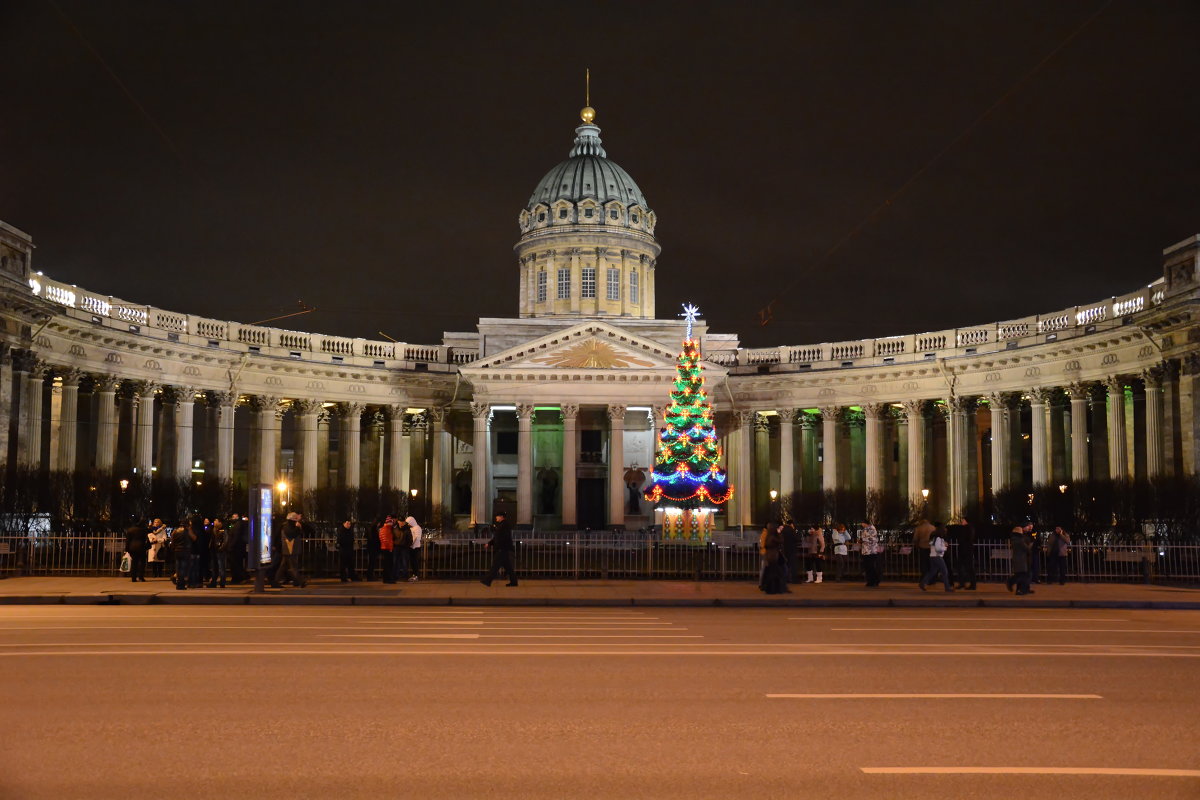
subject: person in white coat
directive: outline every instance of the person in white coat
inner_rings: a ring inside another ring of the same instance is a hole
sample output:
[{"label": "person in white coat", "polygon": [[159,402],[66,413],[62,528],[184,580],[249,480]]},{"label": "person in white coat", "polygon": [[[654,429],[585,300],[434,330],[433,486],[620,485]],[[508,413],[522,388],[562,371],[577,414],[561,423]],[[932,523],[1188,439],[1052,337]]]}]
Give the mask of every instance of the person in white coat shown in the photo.
[{"label": "person in white coat", "polygon": [[148,554],[148,563],[152,565],[152,577],[162,577],[164,560],[161,554],[168,540],[167,529],[161,519],[155,518],[147,535],[149,547]]},{"label": "person in white coat", "polygon": [[411,532],[412,542],[410,552],[410,564],[411,574],[409,578],[409,582],[415,582],[419,580],[419,575],[421,563],[423,531],[413,516],[410,515],[405,518],[405,522],[409,527]]}]

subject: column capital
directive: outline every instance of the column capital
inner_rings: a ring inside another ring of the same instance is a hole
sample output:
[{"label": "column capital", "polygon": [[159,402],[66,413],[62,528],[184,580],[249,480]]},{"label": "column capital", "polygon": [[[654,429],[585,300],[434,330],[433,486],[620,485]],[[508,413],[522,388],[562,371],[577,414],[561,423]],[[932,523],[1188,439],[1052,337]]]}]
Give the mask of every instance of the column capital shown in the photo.
[{"label": "column capital", "polygon": [[275,396],[252,395],[248,398],[247,404],[250,409],[257,412],[261,412],[276,409],[280,402],[280,398]]},{"label": "column capital", "polygon": [[38,370],[43,364],[33,352],[28,350],[13,350],[12,354],[12,358],[14,370],[21,372],[32,373]]},{"label": "column capital", "polygon": [[1112,375],[1106,377],[1103,381],[1103,385],[1110,394],[1121,394],[1124,390],[1124,379],[1119,375]]},{"label": "column capital", "polygon": [[1072,382],[1064,387],[1064,392],[1073,400],[1084,400],[1088,399],[1093,389],[1094,384],[1090,382]]},{"label": "column capital", "polygon": [[579,406],[576,404],[560,404],[560,417],[561,421],[574,421],[577,419],[579,411]]},{"label": "column capital", "polygon": [[845,417],[846,413],[846,408],[841,406],[824,406],[819,409],[823,421],[841,422]]},{"label": "column capital", "polygon": [[365,404],[358,402],[345,402],[337,404],[338,415],[346,419],[350,420],[359,419],[361,422],[361,416],[365,408]]},{"label": "column capital", "polygon": [[750,426],[757,414],[757,412],[746,410],[736,410],[732,412],[737,427],[741,428],[745,428]]},{"label": "column capital", "polygon": [[1166,371],[1163,365],[1159,364],[1145,369],[1141,372],[1141,377],[1147,389],[1161,389],[1163,383],[1166,376]]},{"label": "column capital", "polygon": [[239,394],[235,391],[210,391],[206,393],[206,403],[211,407],[226,407],[231,408],[236,404]]},{"label": "column capital", "polygon": [[1027,391],[1027,395],[1030,401],[1031,405],[1048,405],[1053,401],[1055,392],[1052,388],[1044,387],[1036,387]]},{"label": "column capital", "polygon": [[421,412],[410,415],[409,419],[408,428],[410,431],[425,430],[428,425],[428,418],[426,412]]},{"label": "column capital", "polygon": [[625,405],[609,404],[606,408],[607,415],[611,422],[621,421],[623,424],[627,408]]},{"label": "column capital", "polygon": [[532,403],[517,403],[515,408],[517,416],[519,420],[527,420],[531,419],[534,413],[535,407]]},{"label": "column capital", "polygon": [[477,420],[481,419],[485,419],[489,417],[491,412],[491,404],[487,402],[472,401],[470,405],[471,411],[473,418]]},{"label": "column capital", "polygon": [[801,429],[810,431],[814,429],[816,424],[816,420],[814,415],[808,414],[801,411],[798,415],[797,413],[796,422]]},{"label": "column capital", "polygon": [[402,425],[406,412],[407,406],[403,404],[388,404],[382,408],[385,415],[388,420],[394,422],[399,421]]},{"label": "column capital", "polygon": [[865,418],[869,420],[876,420],[883,419],[886,411],[890,406],[884,403],[865,403],[861,405]]},{"label": "column capital", "polygon": [[295,413],[299,415],[306,415],[319,414],[324,407],[322,401],[304,398],[292,401],[292,408]]},{"label": "column capital", "polygon": [[422,416],[425,425],[433,424],[439,426],[443,425],[446,421],[449,413],[449,408],[444,406],[440,407],[431,406],[426,408]]},{"label": "column capital", "polygon": [[1011,411],[1015,398],[1014,393],[1008,392],[994,392],[987,395],[987,400],[990,408],[1006,411]]},{"label": "column capital", "polygon": [[130,390],[134,398],[140,402],[149,400],[152,401],[154,396],[161,388],[159,384],[153,381],[139,380],[130,383]]},{"label": "column capital", "polygon": [[78,386],[84,374],[81,370],[74,368],[56,368],[56,374],[61,381],[63,386]]},{"label": "column capital", "polygon": [[966,413],[974,409],[977,403],[975,396],[954,396],[946,399],[945,404],[951,413]]},{"label": "column capital", "polygon": [[769,430],[769,423],[767,417],[761,412],[753,412],[753,427],[756,432],[765,432]]},{"label": "column capital", "polygon": [[799,415],[800,415],[804,412],[800,409],[796,408],[784,408],[776,410],[777,411],[781,424],[792,424],[796,422]]},{"label": "column capital", "polygon": [[921,399],[910,399],[902,402],[902,408],[906,416],[910,420],[915,417],[923,417],[925,413],[928,401]]},{"label": "column capital", "polygon": [[656,404],[652,406],[652,413],[655,427],[661,422],[665,423],[665,418],[669,406],[665,404]]}]

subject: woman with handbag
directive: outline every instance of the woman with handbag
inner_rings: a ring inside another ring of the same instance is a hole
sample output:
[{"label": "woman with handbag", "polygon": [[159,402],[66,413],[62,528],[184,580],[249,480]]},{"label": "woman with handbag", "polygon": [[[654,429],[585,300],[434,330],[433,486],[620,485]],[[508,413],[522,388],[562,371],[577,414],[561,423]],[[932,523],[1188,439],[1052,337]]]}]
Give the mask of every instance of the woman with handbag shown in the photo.
[{"label": "woman with handbag", "polygon": [[824,531],[818,526],[812,525],[806,535],[804,543],[805,553],[806,583],[821,583],[823,579],[823,568],[825,548]]}]

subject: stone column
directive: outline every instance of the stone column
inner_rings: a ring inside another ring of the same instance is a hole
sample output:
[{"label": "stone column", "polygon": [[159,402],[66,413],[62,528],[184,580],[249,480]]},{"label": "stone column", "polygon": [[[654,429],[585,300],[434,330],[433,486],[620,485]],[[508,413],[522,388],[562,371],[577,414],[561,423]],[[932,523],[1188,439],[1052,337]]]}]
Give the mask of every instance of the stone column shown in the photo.
[{"label": "stone column", "polygon": [[[447,407],[429,407],[426,412],[428,426],[425,445],[429,453],[429,487],[431,508],[437,508],[450,505],[451,494],[449,490],[447,477],[451,466],[448,462],[446,422],[449,414]],[[487,473],[485,468],[484,475],[484,494],[486,494]],[[472,497],[472,506],[474,507],[475,487],[473,482]],[[488,524],[491,520],[486,516],[480,524]],[[477,463],[481,458],[476,453],[473,457]],[[475,476],[474,470],[480,466],[476,463],[473,467],[473,480]],[[484,459],[488,458],[485,451]]]},{"label": "stone column", "polygon": [[799,428],[799,469],[797,475],[796,488],[804,492],[819,490],[819,482],[815,468],[815,421],[812,415],[802,412],[797,415],[796,422]]},{"label": "stone column", "polygon": [[190,480],[192,474],[194,411],[196,388],[188,387],[174,387],[174,406],[175,452],[173,473],[176,480]]},{"label": "stone column", "polygon": [[1124,383],[1120,376],[1111,376],[1104,381],[1108,394],[1107,410],[1108,414],[1108,441],[1109,475],[1112,480],[1124,480],[1129,477],[1126,442]]},{"label": "stone column", "polygon": [[82,373],[75,369],[66,369],[61,376],[61,390],[60,405],[56,421],[57,435],[57,451],[53,456],[52,468],[70,473],[76,469],[77,459],[78,387]]},{"label": "stone column", "polygon": [[120,380],[114,375],[97,375],[93,377],[96,400],[96,412],[95,433],[96,440],[95,455],[95,468],[102,473],[109,473],[113,471],[117,426],[115,397]]},{"label": "stone column", "polygon": [[752,428],[757,414],[753,411],[737,411],[734,416],[737,427],[736,469],[738,482],[734,482],[737,518],[735,524],[742,526],[749,526],[753,524],[753,504],[754,490],[752,468],[752,452],[753,437]]},{"label": "stone column", "polygon": [[609,489],[608,496],[609,504],[608,523],[610,527],[624,527],[625,509],[624,455],[624,429],[626,406],[609,404],[606,409],[610,424],[608,471],[609,471]]},{"label": "stone column", "polygon": [[991,424],[991,495],[996,496],[1011,484],[1010,460],[1011,440],[1011,397],[1006,393],[994,393],[988,396]]},{"label": "stone column", "polygon": [[365,406],[360,403],[342,403],[337,406],[341,424],[342,485],[347,488],[358,489],[361,482],[361,417]]},{"label": "stone column", "polygon": [[794,473],[795,455],[794,429],[793,424],[798,413],[802,413],[798,409],[786,408],[779,411],[780,429],[780,446],[779,487],[781,508],[787,508],[788,499],[796,490]]},{"label": "stone column", "polygon": [[946,400],[949,411],[949,420],[947,442],[950,468],[949,472],[950,504],[949,511],[951,517],[960,518],[964,515],[969,495],[970,483],[968,470],[969,448],[967,415],[974,409],[975,403],[974,398],[953,397]]},{"label": "stone column", "polygon": [[907,441],[907,499],[910,507],[916,507],[923,502],[922,490],[930,488],[926,485],[925,462],[925,435],[926,421],[925,414],[926,400],[908,400],[902,404],[908,422]]},{"label": "stone column", "polygon": [[577,524],[577,474],[578,448],[577,419],[579,406],[575,404],[561,404],[560,411],[563,426],[562,445],[563,449],[562,462],[563,473],[561,506],[563,529],[573,529]]},{"label": "stone column", "polygon": [[1071,481],[1082,481],[1087,479],[1090,473],[1087,420],[1090,387],[1081,383],[1072,383],[1066,389],[1070,402],[1071,426]]},{"label": "stone column", "polygon": [[874,497],[875,504],[885,490],[884,475],[884,414],[889,407],[882,403],[867,403],[862,406],[865,419],[865,490],[867,498],[868,513],[874,517],[872,506]]},{"label": "stone column", "polygon": [[517,403],[516,408],[518,427],[517,526],[532,526],[533,516],[533,458],[532,435],[532,418],[535,410],[532,403]]},{"label": "stone column", "polygon": [[317,490],[320,485],[318,432],[318,418],[323,408],[323,404],[320,400],[302,399],[292,403],[296,431],[296,453],[295,462],[298,481],[295,480],[297,491],[302,494]]},{"label": "stone column", "polygon": [[1179,427],[1181,467],[1180,473],[1186,476],[1200,475],[1200,353],[1191,353],[1181,359],[1181,367],[1178,379],[1179,411]]},{"label": "stone column", "polygon": [[264,483],[274,485],[277,477],[277,462],[275,450],[276,433],[279,426],[279,420],[277,414],[279,406],[279,398],[272,396],[257,396],[250,399],[250,407],[252,412],[251,447],[255,449],[257,469],[256,474],[250,476],[249,483]]},{"label": "stone column", "polygon": [[1050,398],[1050,391],[1043,388],[1036,388],[1029,391],[1031,410],[1031,443],[1032,481],[1034,486],[1050,485],[1049,452],[1049,439],[1047,433],[1047,405]]},{"label": "stone column", "polygon": [[822,490],[827,493],[838,490],[839,463],[838,452],[838,426],[845,414],[845,408],[834,406],[820,408],[822,419],[822,450],[823,454],[822,469]]},{"label": "stone column", "polygon": [[489,428],[491,412],[490,403],[475,401],[471,405],[473,420],[473,455],[471,525],[476,526],[488,525],[491,521],[491,503],[488,494],[490,463],[490,443]]},{"label": "stone column", "polygon": [[404,435],[404,425],[406,406],[401,404],[394,404],[387,407],[388,467],[386,486],[392,490],[408,493],[406,470],[409,455],[408,448],[408,443]]},{"label": "stone column", "polygon": [[233,475],[235,406],[238,396],[236,392],[211,392],[209,402],[216,410],[216,454],[215,475],[217,480],[223,482],[232,480]]},{"label": "stone column", "polygon": [[1145,387],[1145,433],[1147,477],[1152,480],[1166,474],[1164,451],[1162,390],[1164,371],[1160,365],[1143,371],[1142,375]]},{"label": "stone column", "polygon": [[18,463],[33,470],[38,470],[41,466],[42,407],[46,366],[30,354],[25,360],[19,372],[22,392],[18,412],[20,421]]},{"label": "stone column", "polygon": [[154,416],[154,402],[159,386],[151,381],[139,381],[134,384],[135,419],[133,467],[143,482],[150,482],[153,472]]}]

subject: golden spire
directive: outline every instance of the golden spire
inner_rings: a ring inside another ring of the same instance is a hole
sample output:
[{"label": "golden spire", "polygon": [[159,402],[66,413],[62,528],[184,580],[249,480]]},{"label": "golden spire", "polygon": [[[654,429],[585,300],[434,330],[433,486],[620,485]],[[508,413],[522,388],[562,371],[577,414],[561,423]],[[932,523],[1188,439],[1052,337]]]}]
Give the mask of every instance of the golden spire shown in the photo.
[{"label": "golden spire", "polygon": [[595,111],[590,105],[590,68],[585,68],[585,106],[580,112],[580,117],[585,124],[591,125],[596,115]]}]

